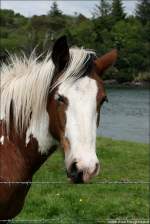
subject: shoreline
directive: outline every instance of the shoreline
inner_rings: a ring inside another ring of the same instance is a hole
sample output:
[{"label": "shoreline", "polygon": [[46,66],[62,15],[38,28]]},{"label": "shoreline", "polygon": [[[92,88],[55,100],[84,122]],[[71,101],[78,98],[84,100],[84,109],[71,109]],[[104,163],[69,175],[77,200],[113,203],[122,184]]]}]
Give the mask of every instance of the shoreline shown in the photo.
[{"label": "shoreline", "polygon": [[138,81],[126,82],[120,83],[116,80],[112,79],[113,80],[104,80],[104,83],[106,87],[126,87],[141,88],[150,88],[150,82],[148,81]]},{"label": "shoreline", "polygon": [[108,140],[109,141],[116,142],[127,143],[131,144],[129,143],[134,144],[140,144],[149,146],[149,142],[139,141],[127,139],[123,139],[121,138],[119,139],[118,137],[118,139],[114,137],[99,135],[97,135],[96,138],[97,142],[99,138],[99,140],[102,139],[103,139],[107,141]]}]

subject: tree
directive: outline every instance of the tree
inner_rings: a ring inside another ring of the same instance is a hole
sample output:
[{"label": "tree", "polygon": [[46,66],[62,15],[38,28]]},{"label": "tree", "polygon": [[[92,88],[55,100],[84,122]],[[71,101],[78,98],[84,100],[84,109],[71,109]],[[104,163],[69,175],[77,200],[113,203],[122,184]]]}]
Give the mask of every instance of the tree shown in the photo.
[{"label": "tree", "polygon": [[52,3],[51,7],[47,15],[48,25],[46,34],[44,34],[44,48],[48,48],[46,47],[49,46],[51,47],[53,42],[54,41],[60,36],[65,28],[66,24],[65,16],[59,8],[57,3],[56,0],[54,0]]},{"label": "tree", "polygon": [[[113,68],[106,73],[105,78],[110,79],[114,78],[120,82],[130,81],[137,77],[139,73],[149,74],[150,70],[150,62],[149,58],[150,52],[150,21],[148,12],[150,0],[139,0],[137,15],[129,16],[124,19],[125,16],[122,5],[123,0],[103,0],[99,0],[99,4],[97,7],[97,17],[90,19],[81,14],[74,16],[64,15],[59,9],[56,2],[53,1],[53,3],[48,15],[34,16],[27,18],[21,15],[17,14],[13,11],[4,9],[0,11],[1,48],[0,55],[0,61],[4,61],[7,56],[6,50],[12,53],[19,53],[22,49],[28,56],[35,46],[37,55],[50,50],[55,40],[62,35],[67,35],[70,43],[73,45],[82,46],[89,49],[95,49],[98,55],[104,54],[113,48],[117,48],[119,52],[119,56],[117,61],[116,68]],[[110,2],[113,2],[113,11],[114,15],[112,15],[112,11],[110,11]],[[121,8],[119,12],[119,7]]]},{"label": "tree", "polygon": [[100,0],[99,3],[99,5],[96,5],[95,13],[93,14],[95,14],[94,17],[96,14],[96,17],[103,17],[109,15],[110,13],[111,6],[110,5],[109,0]]},{"label": "tree", "polygon": [[113,0],[112,3],[112,16],[114,17],[115,21],[119,21],[125,18],[124,8],[123,7],[122,0]]},{"label": "tree", "polygon": [[136,14],[137,18],[139,18],[142,23],[145,24],[149,21],[150,21],[150,0],[140,0],[140,3],[137,4]]},{"label": "tree", "polygon": [[53,17],[57,16],[61,16],[62,14],[61,10],[59,9],[56,1],[55,0],[52,4],[51,8],[48,14]]}]

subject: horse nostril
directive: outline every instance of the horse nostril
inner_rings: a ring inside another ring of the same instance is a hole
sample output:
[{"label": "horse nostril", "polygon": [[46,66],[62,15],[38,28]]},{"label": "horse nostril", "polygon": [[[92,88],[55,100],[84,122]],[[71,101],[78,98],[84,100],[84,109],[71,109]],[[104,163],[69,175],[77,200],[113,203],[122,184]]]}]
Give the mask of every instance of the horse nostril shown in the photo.
[{"label": "horse nostril", "polygon": [[71,176],[76,176],[78,172],[76,162],[75,162],[71,165],[70,172]]},{"label": "horse nostril", "polygon": [[77,164],[75,161],[71,166],[69,174],[69,176],[72,180],[74,183],[83,183],[83,172],[78,170],[77,165]]}]

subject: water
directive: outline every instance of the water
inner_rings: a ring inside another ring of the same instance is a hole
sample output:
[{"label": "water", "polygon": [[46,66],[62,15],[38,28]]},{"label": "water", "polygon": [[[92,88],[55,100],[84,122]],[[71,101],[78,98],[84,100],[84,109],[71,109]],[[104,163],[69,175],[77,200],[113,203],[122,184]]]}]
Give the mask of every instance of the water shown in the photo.
[{"label": "water", "polygon": [[132,141],[148,143],[149,141],[149,105],[150,101],[149,96],[149,90],[147,89],[132,88],[132,89],[128,88],[124,89],[120,88],[108,88],[107,92],[109,103],[104,103],[103,107],[101,111],[101,119],[100,126],[97,131],[98,136],[103,136],[110,137],[115,139],[119,139]]}]

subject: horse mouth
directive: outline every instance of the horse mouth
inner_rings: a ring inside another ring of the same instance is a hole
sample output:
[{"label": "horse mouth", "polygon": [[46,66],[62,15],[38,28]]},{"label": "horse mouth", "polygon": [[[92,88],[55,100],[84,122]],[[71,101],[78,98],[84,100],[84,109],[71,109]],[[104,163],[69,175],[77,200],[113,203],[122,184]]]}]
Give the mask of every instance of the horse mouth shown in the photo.
[{"label": "horse mouth", "polygon": [[78,171],[77,166],[75,161],[71,166],[70,170],[69,171],[68,173],[67,171],[67,175],[71,182],[77,184],[79,184],[84,183],[83,176],[83,171]]}]

